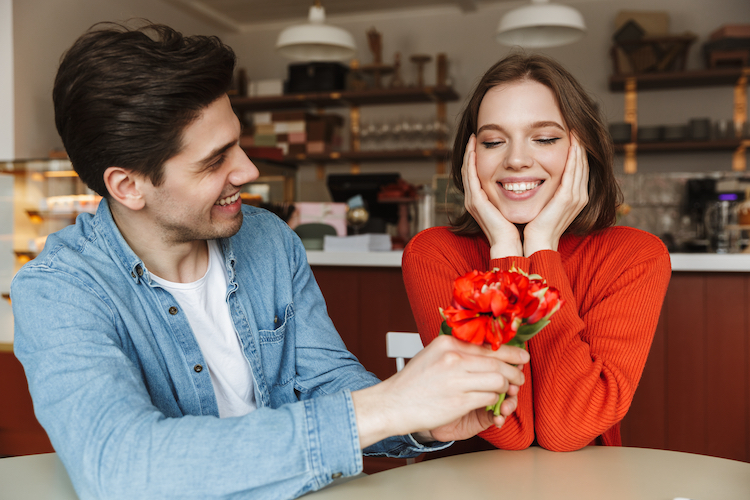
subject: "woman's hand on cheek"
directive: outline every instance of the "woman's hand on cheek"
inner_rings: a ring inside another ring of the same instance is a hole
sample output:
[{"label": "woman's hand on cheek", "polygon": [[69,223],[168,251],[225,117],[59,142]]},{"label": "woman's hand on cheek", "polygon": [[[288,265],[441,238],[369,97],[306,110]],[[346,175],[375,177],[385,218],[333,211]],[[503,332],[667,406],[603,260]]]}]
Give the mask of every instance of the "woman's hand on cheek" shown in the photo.
[{"label": "woman's hand on cheek", "polygon": [[514,224],[510,223],[492,203],[483,189],[477,173],[476,157],[476,136],[472,134],[467,144],[462,167],[462,175],[464,190],[464,202],[466,210],[471,214],[488,239],[490,246],[490,258],[500,258],[508,256],[521,256],[523,250],[518,230]]},{"label": "woman's hand on cheek", "polygon": [[525,227],[524,234],[524,255],[529,256],[537,251],[546,249],[557,250],[560,238],[573,221],[588,203],[588,188],[589,170],[586,152],[575,134],[571,134],[571,143],[560,184],[554,195],[536,218]]}]

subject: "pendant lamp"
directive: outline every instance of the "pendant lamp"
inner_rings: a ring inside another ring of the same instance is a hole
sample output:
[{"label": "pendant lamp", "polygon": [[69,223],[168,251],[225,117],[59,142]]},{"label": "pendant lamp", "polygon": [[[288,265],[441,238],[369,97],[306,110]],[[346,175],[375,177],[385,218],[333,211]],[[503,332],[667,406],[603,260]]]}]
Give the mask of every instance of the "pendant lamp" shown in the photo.
[{"label": "pendant lamp", "polygon": [[344,29],[325,24],[325,11],[319,0],[316,0],[315,4],[309,8],[309,23],[288,27],[279,34],[276,45],[277,51],[285,57],[299,61],[338,61],[350,59],[355,55],[356,47],[352,35]]},{"label": "pendant lamp", "polygon": [[547,0],[531,0],[531,4],[510,11],[504,15],[499,24],[496,36],[498,42],[505,45],[517,45],[529,48],[539,48],[559,46],[574,42],[582,38],[586,30],[584,19],[580,12],[569,6],[551,3]]}]

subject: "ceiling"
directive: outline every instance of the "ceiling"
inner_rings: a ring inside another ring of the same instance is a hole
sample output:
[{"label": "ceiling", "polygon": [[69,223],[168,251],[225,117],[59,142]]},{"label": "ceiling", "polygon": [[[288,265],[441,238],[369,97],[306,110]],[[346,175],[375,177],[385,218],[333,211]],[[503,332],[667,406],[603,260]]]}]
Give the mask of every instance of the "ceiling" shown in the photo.
[{"label": "ceiling", "polygon": [[[269,24],[287,24],[291,22],[304,22],[313,0],[165,0],[170,3],[194,15],[232,31],[246,31],[255,26]],[[453,9],[457,12],[472,12],[487,5],[508,2],[519,2],[519,0],[322,0],[328,18],[345,17],[354,17],[390,11],[432,8]]]}]

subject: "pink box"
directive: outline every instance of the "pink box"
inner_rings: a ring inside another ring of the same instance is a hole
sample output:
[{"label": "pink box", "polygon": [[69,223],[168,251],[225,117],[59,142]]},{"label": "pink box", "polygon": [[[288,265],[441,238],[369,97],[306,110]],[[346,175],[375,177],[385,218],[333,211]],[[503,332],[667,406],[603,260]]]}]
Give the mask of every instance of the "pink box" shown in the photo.
[{"label": "pink box", "polygon": [[295,202],[296,213],[290,222],[290,227],[294,228],[298,225],[308,223],[324,223],[333,226],[336,230],[338,236],[346,236],[347,232],[346,215],[347,207],[346,203],[324,202]]}]

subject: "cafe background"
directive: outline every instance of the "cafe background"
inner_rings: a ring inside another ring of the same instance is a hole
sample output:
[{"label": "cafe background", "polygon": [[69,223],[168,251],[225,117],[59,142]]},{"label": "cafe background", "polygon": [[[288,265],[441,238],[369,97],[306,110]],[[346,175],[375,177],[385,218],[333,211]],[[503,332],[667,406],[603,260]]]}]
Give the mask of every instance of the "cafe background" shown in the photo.
[{"label": "cafe background", "polygon": [[[54,128],[51,88],[61,52],[94,22],[138,17],[167,24],[187,34],[215,34],[235,49],[244,75],[238,75],[237,94],[272,93],[288,79],[291,61],[275,52],[276,39],[283,28],[305,22],[311,0],[289,1],[288,16],[281,20],[243,21],[237,16],[215,16],[185,6],[191,2],[171,0],[0,0],[0,163],[25,173],[0,173],[0,292],[7,295],[12,276],[47,232],[69,222],[50,214],[54,204],[72,203],[61,195],[91,195],[62,174],[70,165],[58,157],[63,146]],[[423,70],[423,86],[430,88],[442,83],[453,90],[445,100],[428,96],[426,102],[350,105],[314,104],[306,111],[342,117],[321,154],[257,160],[267,182],[257,190],[277,205],[287,201],[317,203],[334,201],[327,181],[333,176],[397,173],[421,193],[444,194],[445,155],[428,142],[441,140],[439,135],[420,137],[418,152],[402,153],[406,147],[395,134],[364,133],[403,125],[431,127],[444,116],[450,138],[457,114],[481,73],[512,49],[494,41],[498,23],[503,14],[526,3],[517,1],[388,2],[368,2],[388,8],[337,15],[334,2],[325,2],[328,23],[344,28],[353,35],[357,48],[355,57],[363,68],[375,65],[367,33],[373,28],[380,34],[383,65],[394,65],[397,52],[400,56],[400,75],[405,87],[415,85],[420,75],[411,56],[431,56]],[[625,445],[689,451],[750,462],[750,265],[726,254],[724,270],[682,268],[675,270],[644,376],[623,427]],[[748,158],[738,141],[729,147],[690,148],[687,141],[667,151],[648,152],[646,147],[630,158],[620,151],[615,164],[629,205],[619,222],[655,232],[678,252],[707,250],[694,241],[700,240],[686,199],[688,188],[706,186],[743,198],[750,183],[743,171],[732,170]],[[572,0],[564,3],[579,9],[587,24],[586,37],[566,46],[533,50],[556,58],[595,96],[610,124],[626,121],[626,94],[621,88],[613,90],[612,78],[616,71],[611,51],[617,16],[624,11],[668,13],[668,35],[696,35],[683,59],[685,71],[706,69],[702,47],[721,26],[750,24],[750,4],[745,0]],[[385,356],[384,338],[387,330],[415,331],[401,279],[400,266],[389,258],[344,259],[335,265],[318,251],[310,259],[336,325],[348,346],[370,370],[384,378],[395,371],[395,363]],[[747,99],[747,88],[731,83],[637,90],[637,122],[640,130],[669,125],[688,134],[691,120],[708,119],[712,141],[735,118],[736,102]],[[12,354],[12,316],[8,302],[2,300],[0,312],[0,456],[52,451],[48,441],[32,414],[22,369]],[[360,150],[386,152],[385,156],[345,156],[352,148],[351,124],[360,121]],[[265,124],[265,109],[239,110],[251,131]],[[417,229],[417,202],[409,202],[410,231]],[[437,55],[444,54],[447,70],[438,82]],[[257,137],[247,147],[264,152],[268,146]],[[362,80],[372,86],[374,74],[362,71]],[[746,247],[739,232],[732,251]],[[389,87],[393,72],[382,77],[382,87]],[[396,222],[387,229],[399,236]]]}]

